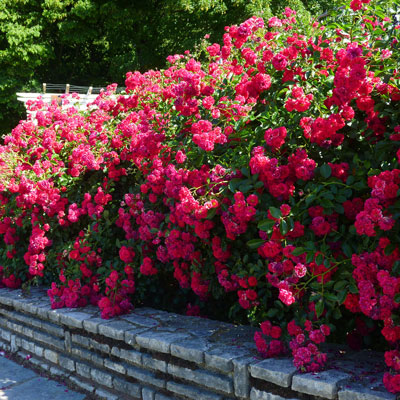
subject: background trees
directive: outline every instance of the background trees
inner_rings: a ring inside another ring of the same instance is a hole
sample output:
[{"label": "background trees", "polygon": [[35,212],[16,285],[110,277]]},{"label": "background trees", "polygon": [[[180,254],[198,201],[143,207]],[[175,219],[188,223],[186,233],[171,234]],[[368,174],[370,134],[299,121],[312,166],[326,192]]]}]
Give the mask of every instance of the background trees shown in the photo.
[{"label": "background trees", "polygon": [[1,0],[0,5],[0,133],[5,133],[15,126],[19,119],[24,116],[23,106],[16,99],[15,92],[39,90],[42,82],[65,83],[80,85],[104,85],[114,82],[123,84],[126,71],[135,70],[144,71],[153,68],[162,68],[168,55],[182,52],[187,49],[193,49],[205,34],[211,34],[211,40],[220,38],[225,26],[238,23],[253,15],[266,17],[279,12],[282,7],[289,6],[301,12],[319,13],[335,5],[335,1],[291,0],[284,2],[263,0],[53,0]]}]

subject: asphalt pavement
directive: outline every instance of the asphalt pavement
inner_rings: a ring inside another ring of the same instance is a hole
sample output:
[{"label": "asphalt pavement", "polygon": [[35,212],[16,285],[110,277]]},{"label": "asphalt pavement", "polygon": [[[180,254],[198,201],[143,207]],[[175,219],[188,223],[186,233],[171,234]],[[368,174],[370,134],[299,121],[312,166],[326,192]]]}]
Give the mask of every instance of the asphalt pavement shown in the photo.
[{"label": "asphalt pavement", "polygon": [[39,375],[32,370],[24,367],[5,357],[0,355],[0,400],[81,400],[85,399],[85,395],[74,391],[70,389],[61,383]]}]

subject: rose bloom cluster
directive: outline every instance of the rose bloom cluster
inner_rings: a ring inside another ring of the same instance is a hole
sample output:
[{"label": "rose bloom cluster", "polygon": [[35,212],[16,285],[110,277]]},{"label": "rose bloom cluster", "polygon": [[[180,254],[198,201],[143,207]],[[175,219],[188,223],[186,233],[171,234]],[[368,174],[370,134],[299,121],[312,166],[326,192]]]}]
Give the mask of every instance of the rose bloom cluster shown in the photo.
[{"label": "rose bloom cluster", "polygon": [[[166,70],[126,73],[126,93],[116,94],[117,84],[109,85],[83,113],[73,105],[77,95],[64,95],[63,105],[44,103],[40,98],[29,105],[32,116],[18,124],[0,146],[0,281],[3,286],[16,289],[24,283],[46,285],[53,308],[97,305],[104,319],[130,312],[134,306],[168,295],[190,315],[215,315],[228,311],[233,321],[262,323],[254,338],[261,357],[274,357],[291,351],[295,366],[301,371],[315,372],[325,366],[326,356],[318,347],[327,339],[341,341],[345,332],[350,344],[363,348],[363,336],[382,335],[386,343],[384,383],[390,392],[400,392],[399,346],[400,262],[399,242],[400,130],[400,96],[398,67],[400,30],[390,15],[383,17],[383,0],[352,1],[345,7],[317,22],[298,23],[296,11],[286,8],[282,15],[265,20],[254,16],[239,25],[226,27],[220,43],[203,42],[199,52],[169,56]],[[330,21],[341,21],[341,28],[327,28]],[[360,23],[352,24],[354,14]]]}]

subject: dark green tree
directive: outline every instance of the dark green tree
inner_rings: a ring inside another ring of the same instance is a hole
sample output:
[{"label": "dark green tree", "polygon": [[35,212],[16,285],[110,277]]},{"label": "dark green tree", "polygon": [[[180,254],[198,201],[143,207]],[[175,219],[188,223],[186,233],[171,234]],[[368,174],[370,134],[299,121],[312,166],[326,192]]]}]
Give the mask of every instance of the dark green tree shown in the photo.
[{"label": "dark green tree", "polygon": [[168,54],[182,53],[185,49],[193,49],[205,34],[211,34],[210,41],[221,37],[225,26],[238,23],[253,15],[268,17],[281,11],[286,5],[304,13],[308,9],[317,14],[335,2],[308,0],[290,0],[283,2],[276,0],[55,0],[1,0],[0,5],[0,133],[8,132],[24,115],[23,106],[17,102],[15,92],[27,90],[39,90],[41,82],[68,83],[79,85],[104,85],[114,82],[123,84],[125,73],[130,70],[144,70],[163,67]]}]

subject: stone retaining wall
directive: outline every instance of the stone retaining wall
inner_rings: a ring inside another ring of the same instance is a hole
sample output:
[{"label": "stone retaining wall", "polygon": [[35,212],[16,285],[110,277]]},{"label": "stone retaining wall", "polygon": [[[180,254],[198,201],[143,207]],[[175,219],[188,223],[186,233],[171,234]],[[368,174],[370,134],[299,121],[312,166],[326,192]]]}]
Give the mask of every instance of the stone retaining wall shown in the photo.
[{"label": "stone retaining wall", "polygon": [[329,349],[329,369],[318,374],[298,374],[289,359],[272,359],[262,360],[257,357],[253,340],[254,329],[250,327],[241,327],[200,318],[183,316],[147,308],[137,309],[131,314],[111,320],[100,320],[98,308],[66,309],[52,310],[45,291],[33,289],[29,296],[23,296],[21,290],[0,289],[0,347],[26,358],[34,365],[70,381],[88,393],[94,394],[96,398],[160,400],[173,399],[227,399],[280,400],[285,399],[394,400],[395,396],[386,392],[381,383],[384,367],[382,355],[370,352],[353,353],[335,348]]}]

